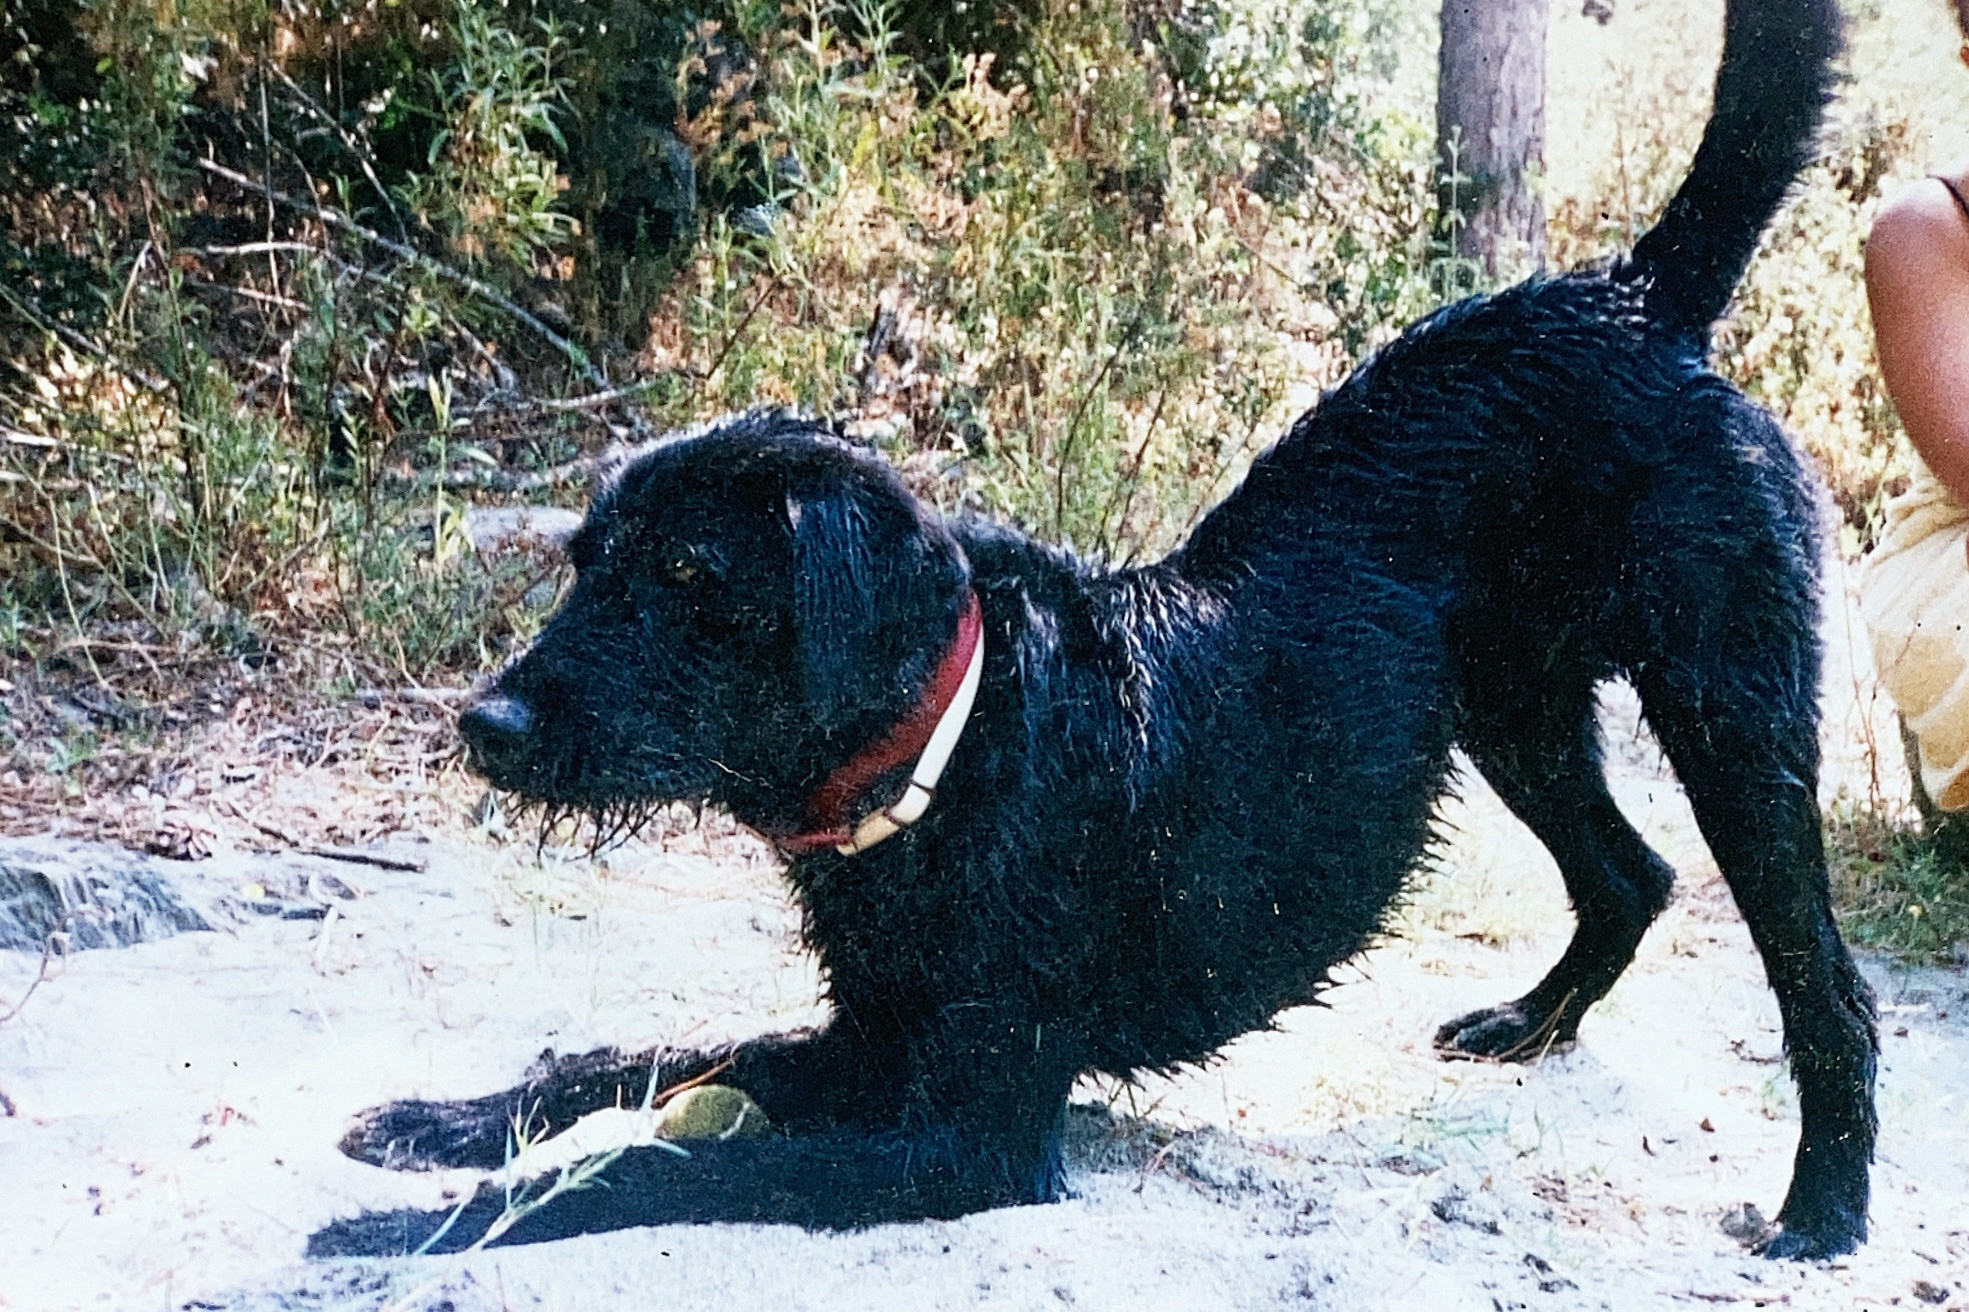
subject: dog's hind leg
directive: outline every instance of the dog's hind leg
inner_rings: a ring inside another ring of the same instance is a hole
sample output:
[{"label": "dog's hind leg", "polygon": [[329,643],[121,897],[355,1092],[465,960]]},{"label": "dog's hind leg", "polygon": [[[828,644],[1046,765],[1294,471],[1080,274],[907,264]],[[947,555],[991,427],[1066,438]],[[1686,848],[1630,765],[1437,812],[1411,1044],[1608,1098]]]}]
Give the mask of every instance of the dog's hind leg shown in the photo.
[{"label": "dog's hind leg", "polygon": [[[1873,997],[1838,934],[1831,910],[1816,794],[1816,663],[1809,628],[1784,640],[1733,625],[1708,643],[1682,646],[1699,660],[1654,662],[1638,676],[1645,712],[1688,794],[1696,819],[1751,931],[1779,1004],[1785,1043],[1800,1100],[1801,1134],[1790,1190],[1777,1218],[1782,1229],[1763,1246],[1767,1255],[1822,1259],[1853,1250],[1865,1239],[1869,1165],[1876,1131],[1872,1097],[1877,1051]],[[1789,647],[1794,669],[1781,668]]]},{"label": "dog's hind leg", "polygon": [[1514,1001],[1466,1014],[1440,1027],[1435,1046],[1448,1058],[1530,1060],[1575,1038],[1582,1015],[1607,992],[1632,959],[1642,936],[1666,903],[1674,872],[1626,822],[1607,789],[1602,771],[1591,678],[1580,675],[1563,692],[1549,688],[1534,696],[1493,688],[1471,687],[1462,745],[1504,801],[1544,844],[1560,867],[1577,919],[1574,937],[1558,963],[1529,993]]}]

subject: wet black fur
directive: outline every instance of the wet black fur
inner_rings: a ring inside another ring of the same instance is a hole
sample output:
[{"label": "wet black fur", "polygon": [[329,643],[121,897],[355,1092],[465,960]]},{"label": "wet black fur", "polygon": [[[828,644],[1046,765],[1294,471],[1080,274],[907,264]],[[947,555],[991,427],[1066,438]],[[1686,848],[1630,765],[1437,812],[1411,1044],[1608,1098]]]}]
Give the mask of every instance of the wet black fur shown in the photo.
[{"label": "wet black fur", "polygon": [[[1632,681],[1765,958],[1801,1095],[1802,1140],[1772,1254],[1830,1256],[1863,1240],[1873,1128],[1873,1003],[1833,928],[1816,809],[1818,497],[1775,422],[1705,368],[1706,334],[1811,142],[1838,36],[1827,0],[1734,0],[1717,117],[1683,193],[1630,259],[1460,303],[1416,325],[1305,415],[1176,554],[1138,570],[1103,571],[992,522],[937,520],[875,459],[795,416],[753,414],[646,452],[599,497],[573,547],[580,579],[566,606],[462,723],[478,766],[497,784],[551,804],[615,813],[670,799],[707,800],[767,834],[791,833],[819,781],[908,710],[953,634],[967,585],[981,600],[987,657],[978,703],[927,818],[863,856],[801,856],[787,870],[835,1012],[824,1031],[745,1043],[728,1052],[548,1056],[520,1087],[469,1103],[397,1103],[367,1113],[343,1147],[386,1166],[498,1165],[516,1111],[546,1129],[712,1068],[756,1097],[786,1136],[629,1153],[594,1187],[528,1216],[501,1243],[666,1221],[769,1220],[830,1228],[1059,1197],[1061,1112],[1076,1077],[1192,1064],[1321,991],[1332,968],[1370,943],[1427,845],[1455,743],[1558,858],[1579,918],[1575,941],[1527,997],[1450,1022],[1437,1041],[1451,1055],[1522,1059],[1571,1038],[1667,900],[1672,873],[1616,811],[1600,772],[1593,690],[1613,676]],[[338,1223],[314,1236],[315,1254],[404,1250],[427,1240],[445,1214],[393,1213]],[[503,1200],[487,1189],[435,1247],[457,1248],[482,1234]]]}]

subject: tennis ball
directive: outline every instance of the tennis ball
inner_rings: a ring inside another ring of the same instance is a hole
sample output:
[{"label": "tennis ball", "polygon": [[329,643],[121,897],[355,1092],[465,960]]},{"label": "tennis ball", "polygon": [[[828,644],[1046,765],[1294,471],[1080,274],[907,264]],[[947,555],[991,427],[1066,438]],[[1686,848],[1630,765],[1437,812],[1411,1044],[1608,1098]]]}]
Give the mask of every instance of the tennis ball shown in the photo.
[{"label": "tennis ball", "polygon": [[771,1131],[770,1123],[764,1111],[743,1091],[731,1086],[708,1084],[685,1090],[668,1101],[661,1110],[655,1128],[657,1137],[670,1140],[712,1138],[724,1139],[761,1135]]}]

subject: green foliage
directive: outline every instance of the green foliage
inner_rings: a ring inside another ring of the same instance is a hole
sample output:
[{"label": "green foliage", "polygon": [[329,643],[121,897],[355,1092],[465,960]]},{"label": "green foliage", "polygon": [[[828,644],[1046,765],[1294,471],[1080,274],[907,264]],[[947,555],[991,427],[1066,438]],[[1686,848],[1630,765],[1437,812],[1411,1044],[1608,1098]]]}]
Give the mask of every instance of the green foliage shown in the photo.
[{"label": "green foliage", "polygon": [[1443,236],[1434,246],[1435,256],[1430,263],[1430,283],[1432,292],[1440,303],[1447,304],[1485,289],[1486,276],[1482,262],[1463,253],[1462,239],[1467,223],[1463,199],[1464,191],[1472,179],[1461,171],[1463,143],[1460,124],[1454,127],[1449,140],[1441,145],[1440,171],[1437,178],[1443,201],[1439,224]]},{"label": "green foliage", "polygon": [[[1428,164],[1420,117],[1376,97],[1411,23],[1388,0],[1357,0],[1311,19],[1271,0],[1219,0],[1157,20],[1116,0],[1017,8],[1017,21],[969,33],[985,51],[924,51],[942,21],[921,5],[740,0],[658,9],[593,0],[409,0],[361,19],[308,6],[246,11],[97,0],[80,29],[96,62],[82,82],[29,81],[11,103],[27,120],[93,124],[95,156],[67,185],[117,199],[64,211],[61,240],[0,248],[16,269],[58,248],[67,267],[21,283],[6,318],[34,359],[4,416],[19,438],[0,447],[0,557],[24,639],[108,629],[248,657],[324,632],[354,658],[414,676],[493,663],[552,597],[550,563],[473,553],[460,531],[475,481],[516,483],[580,453],[601,412],[530,410],[526,394],[570,385],[587,363],[562,332],[645,379],[639,402],[666,425],[773,401],[846,416],[940,506],[988,508],[1097,555],[1127,560],[1175,541],[1310,393],[1427,303]],[[541,419],[485,428],[512,405]],[[51,214],[11,210],[46,236]]]},{"label": "green foliage", "polygon": [[[1176,538],[1297,403],[1292,376],[1309,362],[1293,331],[1327,343],[1312,365],[1335,374],[1384,323],[1376,307],[1427,300],[1411,255],[1418,247],[1427,164],[1373,159],[1406,182],[1390,197],[1374,190],[1358,151],[1325,162],[1326,190],[1280,183],[1277,206],[1241,187],[1251,114],[1211,118],[1218,101],[1195,97],[1180,123],[1169,108],[1176,93],[1160,50],[1134,41],[1119,9],[1097,4],[1056,8],[1041,20],[1016,75],[974,55],[929,96],[872,8],[860,13],[867,44],[849,42],[827,5],[808,4],[801,27],[744,34],[767,58],[766,150],[780,174],[806,178],[771,237],[761,242],[720,223],[672,292],[682,351],[659,358],[687,359],[702,381],[665,413],[677,418],[767,399],[857,413],[927,496],[946,505],[978,504],[1094,553],[1127,558]],[[1336,236],[1320,214],[1343,185],[1393,206],[1389,215],[1364,202]],[[1265,47],[1282,71],[1306,56],[1291,40]],[[1343,318],[1318,296],[1325,289],[1348,297]],[[1246,79],[1256,55],[1229,44]]]},{"label": "green foliage", "polygon": [[1245,0],[1179,4],[1158,26],[1189,112],[1214,124],[1222,168],[1243,170],[1251,190],[1296,220],[1301,252],[1294,261],[1303,292],[1333,317],[1333,326],[1350,357],[1389,337],[1436,302],[1418,271],[1431,257],[1427,236],[1433,204],[1431,85],[1414,64],[1433,39],[1433,16],[1420,7],[1381,0],[1342,0],[1315,6]]},{"label": "green foliage", "polygon": [[1889,820],[1878,811],[1848,804],[1834,807],[1827,824],[1828,859],[1843,931],[1856,943],[1920,964],[1946,964],[1957,961],[1969,939],[1969,868],[1964,865],[1961,851],[1942,849],[1912,827]]},{"label": "green foliage", "polygon": [[194,74],[209,57],[210,28],[201,28],[181,5],[157,5],[146,0],[92,0],[84,6],[91,43],[98,56],[95,72],[101,77],[104,108],[121,161],[138,173],[174,172],[176,142],[180,126],[190,109]]},{"label": "green foliage", "polygon": [[1025,55],[1041,29],[1048,0],[992,0],[988,3],[970,3],[956,0],[892,0],[886,5],[864,1],[851,6],[851,29],[857,36],[893,38],[897,50],[933,84],[943,81],[952,64],[966,55],[990,54],[1000,66],[1011,67]]},{"label": "green foliage", "polygon": [[551,20],[538,20],[530,33],[502,23],[482,0],[455,0],[449,18],[455,58],[446,68],[429,74],[435,91],[435,118],[442,124],[427,147],[427,170],[409,180],[405,199],[418,217],[446,234],[449,246],[476,261],[500,258],[521,269],[533,269],[537,256],[548,256],[565,246],[575,227],[573,219],[555,208],[566,181],[548,144],[565,151],[566,143],[555,118],[565,99],[565,80],[558,67],[565,52],[558,28]]},{"label": "green foliage", "polygon": [[478,558],[461,535],[462,502],[438,489],[420,502],[378,492],[361,499],[324,497],[307,462],[272,417],[242,404],[229,379],[207,357],[190,357],[174,398],[135,396],[84,363],[69,359],[39,401],[16,410],[15,422],[44,436],[40,444],[8,448],[0,465],[0,519],[12,544],[1,549],[15,646],[25,646],[31,631],[52,624],[76,633],[174,641],[259,663],[288,636],[322,630],[346,634],[361,661],[416,679],[442,669],[476,669],[499,659],[515,637],[530,633],[549,597],[536,592],[556,567],[527,555]]}]

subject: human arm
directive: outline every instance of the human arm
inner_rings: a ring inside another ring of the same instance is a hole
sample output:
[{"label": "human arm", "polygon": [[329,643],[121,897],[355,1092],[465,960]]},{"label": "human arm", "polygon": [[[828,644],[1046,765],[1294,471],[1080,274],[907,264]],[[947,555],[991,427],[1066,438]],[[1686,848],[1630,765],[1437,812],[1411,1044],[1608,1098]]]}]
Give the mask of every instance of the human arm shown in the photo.
[{"label": "human arm", "polygon": [[1923,460],[1958,500],[1969,506],[1969,223],[1941,181],[1926,178],[1897,194],[1876,216],[1866,247],[1866,281],[1882,375],[1907,433]]}]

